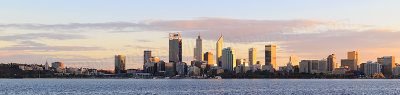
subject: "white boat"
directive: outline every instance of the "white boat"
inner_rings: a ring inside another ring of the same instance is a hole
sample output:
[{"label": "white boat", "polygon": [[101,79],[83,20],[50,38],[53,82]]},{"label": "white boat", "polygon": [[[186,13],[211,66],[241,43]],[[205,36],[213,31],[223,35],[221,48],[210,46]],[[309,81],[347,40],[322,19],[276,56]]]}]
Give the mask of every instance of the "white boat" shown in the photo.
[{"label": "white boat", "polygon": [[222,77],[221,76],[217,76],[214,78],[218,79],[222,79]]}]

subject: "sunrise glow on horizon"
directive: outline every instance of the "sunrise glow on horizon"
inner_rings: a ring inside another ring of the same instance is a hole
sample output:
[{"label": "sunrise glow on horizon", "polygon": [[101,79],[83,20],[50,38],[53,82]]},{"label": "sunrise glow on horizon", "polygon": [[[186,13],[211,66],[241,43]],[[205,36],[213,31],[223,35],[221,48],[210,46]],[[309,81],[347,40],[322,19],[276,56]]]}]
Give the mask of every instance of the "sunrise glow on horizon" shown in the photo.
[{"label": "sunrise glow on horizon", "polygon": [[5,1],[0,4],[0,63],[45,64],[46,61],[50,62],[63,61],[66,67],[81,67],[103,69],[114,69],[114,55],[126,55],[126,69],[133,69],[141,68],[143,64],[143,50],[150,50],[162,60],[168,61],[168,33],[180,32],[183,42],[183,61],[189,63],[193,60],[193,49],[196,44],[196,38],[200,34],[203,39],[203,52],[210,52],[215,54],[216,43],[221,34],[225,37],[223,48],[232,47],[236,50],[236,58],[248,59],[248,48],[257,48],[257,60],[264,62],[264,49],[266,44],[277,44],[277,66],[285,66],[289,61],[289,56],[294,55],[298,56],[299,60],[306,59],[314,59],[319,60],[327,57],[331,54],[335,54],[338,62],[342,59],[346,59],[348,51],[358,51],[360,55],[360,64],[369,61],[377,61],[377,57],[388,56],[400,57],[400,24],[399,1],[394,0],[382,2],[370,0],[363,1],[359,0],[350,1],[346,0],[326,1],[265,1],[257,2],[224,0],[220,1],[180,1],[176,0],[152,2],[148,1],[123,1],[89,0],[72,2],[47,0],[37,1]]}]

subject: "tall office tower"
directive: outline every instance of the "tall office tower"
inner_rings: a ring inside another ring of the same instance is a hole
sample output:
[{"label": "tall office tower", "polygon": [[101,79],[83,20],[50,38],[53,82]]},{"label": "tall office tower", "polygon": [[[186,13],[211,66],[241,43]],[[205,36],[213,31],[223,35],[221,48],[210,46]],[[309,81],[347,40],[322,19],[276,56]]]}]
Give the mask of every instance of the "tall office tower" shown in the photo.
[{"label": "tall office tower", "polygon": [[143,65],[143,69],[146,70],[147,65],[150,64],[151,60],[150,60],[152,56],[152,54],[150,50],[145,50],[144,53],[144,59],[143,63],[144,61]]},{"label": "tall office tower", "polygon": [[204,55],[204,61],[207,61],[207,64],[213,66],[213,54],[210,52],[206,52]]},{"label": "tall office tower", "polygon": [[383,67],[383,71],[382,69],[383,73],[383,74],[387,75],[391,75],[393,71],[393,68],[396,67],[395,64],[395,57],[393,56],[383,56],[385,57],[378,58],[378,63],[379,61],[379,60],[383,60],[383,65],[382,63]]},{"label": "tall office tower", "polygon": [[336,67],[336,59],[335,54],[332,54],[328,56],[327,59],[327,70],[329,71],[333,71]]},{"label": "tall office tower", "polygon": [[124,69],[125,71],[126,57],[123,55],[116,55],[115,58],[115,69],[114,70],[116,74],[123,73]]},{"label": "tall office tower", "polygon": [[216,45],[216,59],[217,61],[216,62],[218,66],[218,67],[222,67],[222,62],[221,58],[222,54],[223,38],[223,37],[222,33],[221,36],[217,42]]},{"label": "tall office tower", "polygon": [[272,65],[272,66],[276,71],[276,45],[266,45],[265,48],[265,65]]},{"label": "tall office tower", "polygon": [[292,66],[299,65],[299,62],[297,56],[293,55],[291,55],[289,59],[289,62]]},{"label": "tall office tower", "polygon": [[249,62],[249,67],[251,71],[255,71],[256,70],[255,66],[256,67],[255,65],[257,64],[257,53],[255,52],[257,52],[256,48],[250,48],[249,51],[249,60],[248,58]]},{"label": "tall office tower", "polygon": [[64,68],[64,62],[53,62],[52,65],[53,68]]},{"label": "tall office tower", "polygon": [[177,33],[170,33],[169,36],[169,62],[175,62],[173,63],[182,62],[182,40],[180,35],[179,32]]},{"label": "tall office tower", "polygon": [[196,47],[194,49],[194,60],[201,61],[203,61],[203,57],[202,54],[203,56],[202,47],[202,39],[199,33],[197,40],[196,38]]},{"label": "tall office tower", "polygon": [[248,58],[249,62],[249,66],[256,65],[257,63],[257,54],[256,56],[257,52],[256,54],[256,48],[250,48],[249,51],[249,60]]},{"label": "tall office tower", "polygon": [[227,71],[229,72],[233,72],[235,67],[236,67],[236,59],[235,50],[234,52],[233,48],[229,47],[224,49],[223,48],[221,60],[222,60],[222,68]]},{"label": "tall office tower", "polygon": [[352,51],[347,53],[348,54],[348,58],[346,59],[354,59],[356,61],[356,65],[360,65],[359,60],[359,52],[355,51]]}]

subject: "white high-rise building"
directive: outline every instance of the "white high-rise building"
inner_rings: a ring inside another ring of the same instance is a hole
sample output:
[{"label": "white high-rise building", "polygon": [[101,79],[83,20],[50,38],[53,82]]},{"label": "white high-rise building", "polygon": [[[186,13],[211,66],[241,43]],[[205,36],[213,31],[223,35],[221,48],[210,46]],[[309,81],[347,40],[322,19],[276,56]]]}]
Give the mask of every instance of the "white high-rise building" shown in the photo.
[{"label": "white high-rise building", "polygon": [[201,61],[203,61],[203,57],[202,54],[203,56],[202,47],[202,39],[199,33],[197,40],[196,38],[196,47],[194,49],[194,60]]},{"label": "white high-rise building", "polygon": [[236,59],[235,50],[234,52],[233,48],[229,47],[224,49],[223,48],[221,60],[222,60],[222,68],[227,71],[229,72],[233,72],[235,67],[236,67]]},{"label": "white high-rise building", "polygon": [[216,44],[216,61],[217,59],[216,64],[219,66],[217,67],[222,67],[222,62],[221,58],[222,54],[223,42],[223,36],[221,33],[221,36],[218,40]]}]

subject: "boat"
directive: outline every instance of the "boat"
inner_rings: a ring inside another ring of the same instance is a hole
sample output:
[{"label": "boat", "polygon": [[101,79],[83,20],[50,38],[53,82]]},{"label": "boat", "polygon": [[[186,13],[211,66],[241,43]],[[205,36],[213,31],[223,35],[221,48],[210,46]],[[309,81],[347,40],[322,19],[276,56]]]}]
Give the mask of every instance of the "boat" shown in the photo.
[{"label": "boat", "polygon": [[221,76],[217,76],[214,78],[218,79],[222,79],[222,77]]}]

